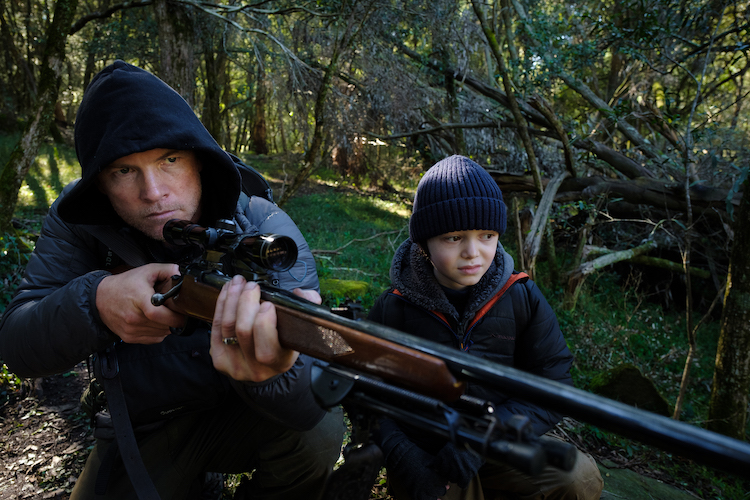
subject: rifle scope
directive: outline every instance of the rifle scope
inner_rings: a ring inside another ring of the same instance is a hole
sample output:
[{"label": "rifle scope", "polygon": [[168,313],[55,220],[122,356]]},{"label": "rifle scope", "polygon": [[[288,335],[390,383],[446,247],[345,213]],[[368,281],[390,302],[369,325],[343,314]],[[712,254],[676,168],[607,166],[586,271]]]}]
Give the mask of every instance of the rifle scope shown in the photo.
[{"label": "rifle scope", "polygon": [[194,245],[198,246],[205,250],[211,250],[223,252],[246,262],[251,262],[266,269],[279,272],[288,270],[297,262],[298,248],[293,239],[289,237],[270,233],[254,235],[236,233],[234,221],[221,221],[216,225],[222,227],[203,227],[186,220],[173,219],[167,222],[163,229],[163,235],[167,243],[179,246]]}]

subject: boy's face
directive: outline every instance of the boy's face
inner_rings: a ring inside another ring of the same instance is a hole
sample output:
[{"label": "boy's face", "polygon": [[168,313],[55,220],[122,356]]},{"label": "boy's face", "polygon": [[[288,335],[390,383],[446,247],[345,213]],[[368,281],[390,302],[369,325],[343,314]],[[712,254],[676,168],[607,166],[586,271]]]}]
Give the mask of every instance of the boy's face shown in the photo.
[{"label": "boy's face", "polygon": [[154,149],[122,157],[103,169],[97,178],[97,186],[109,199],[117,214],[128,224],[154,239],[163,241],[162,229],[165,223],[172,219],[182,219],[197,222],[200,216],[201,204],[201,183],[200,172],[202,167],[193,152],[162,149]]},{"label": "boy's face", "polygon": [[451,289],[460,290],[476,284],[489,268],[495,256],[498,243],[499,234],[495,231],[479,230],[470,230],[446,233],[427,240],[427,248],[434,267],[434,273],[437,280],[440,284]]}]

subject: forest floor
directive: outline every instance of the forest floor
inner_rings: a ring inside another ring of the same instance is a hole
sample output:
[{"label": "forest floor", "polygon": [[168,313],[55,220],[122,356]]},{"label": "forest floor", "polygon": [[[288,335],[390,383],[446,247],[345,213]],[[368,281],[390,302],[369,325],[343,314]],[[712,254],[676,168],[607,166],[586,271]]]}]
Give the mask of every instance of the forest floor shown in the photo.
[{"label": "forest floor", "polygon": [[24,384],[22,399],[10,399],[0,410],[0,432],[4,437],[0,454],[0,500],[21,499],[67,499],[79,472],[94,441],[88,419],[80,410],[80,395],[88,380],[85,364],[80,364],[68,373],[37,380],[32,383]]},{"label": "forest floor", "polygon": [[[0,410],[0,432],[4,437],[0,454],[0,500],[54,499],[67,500],[93,442],[92,432],[87,417],[81,412],[79,398],[88,380],[86,366],[82,363],[69,372],[39,380],[24,387],[25,398],[8,401]],[[669,478],[645,464],[630,461],[617,450],[608,448],[588,449],[570,429],[563,426],[556,432],[593,455],[599,464],[605,481],[605,493],[603,499],[645,499],[652,498],[682,500],[701,497],[676,485],[669,485]],[[375,485],[370,498],[377,499],[388,499],[381,485]]]}]

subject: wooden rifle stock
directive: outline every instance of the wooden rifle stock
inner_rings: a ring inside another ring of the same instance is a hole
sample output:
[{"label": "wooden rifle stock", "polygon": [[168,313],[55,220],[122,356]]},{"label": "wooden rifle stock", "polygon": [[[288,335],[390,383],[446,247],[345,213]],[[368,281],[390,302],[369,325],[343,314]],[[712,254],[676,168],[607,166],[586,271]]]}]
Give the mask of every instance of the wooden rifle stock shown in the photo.
[{"label": "wooden rifle stock", "polygon": [[[464,383],[458,381],[448,369],[444,361],[436,357],[362,332],[354,326],[346,325],[350,320],[335,315],[327,309],[285,291],[262,287],[262,300],[273,302],[276,308],[278,333],[281,345],[327,362],[333,362],[352,369],[368,373],[396,385],[405,386],[420,393],[447,403],[456,401],[464,391]],[[176,312],[210,322],[212,321],[221,283],[205,284],[189,273],[168,282],[158,290],[164,293],[181,281],[179,292],[164,304]]]}]

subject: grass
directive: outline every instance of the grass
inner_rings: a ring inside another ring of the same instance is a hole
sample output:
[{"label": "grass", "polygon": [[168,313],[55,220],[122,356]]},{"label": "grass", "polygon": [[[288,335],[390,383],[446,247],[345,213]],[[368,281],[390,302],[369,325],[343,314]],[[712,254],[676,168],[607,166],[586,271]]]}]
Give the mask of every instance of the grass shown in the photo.
[{"label": "grass", "polygon": [[[301,229],[314,252],[319,275],[322,280],[351,280],[364,281],[369,285],[367,295],[349,298],[361,300],[364,308],[369,309],[375,297],[389,285],[388,271],[392,257],[398,245],[408,237],[406,208],[402,202],[365,197],[351,193],[342,194],[330,189],[328,192],[292,199],[286,209]],[[338,297],[330,296],[324,298],[335,301]]]},{"label": "grass", "polygon": [[[663,307],[637,285],[642,278],[637,272],[627,273],[600,272],[588,279],[583,288],[575,311],[564,311],[562,288],[548,285],[542,265],[538,283],[555,310],[569,345],[576,359],[573,371],[576,386],[586,389],[594,376],[621,363],[633,363],[652,381],[672,405],[675,401],[687,351],[684,313]],[[322,171],[310,180],[308,190],[291,199],[285,209],[300,227],[314,253],[326,303],[332,306],[346,298],[359,299],[366,311],[378,295],[389,286],[388,269],[395,249],[408,235],[409,199],[416,185],[418,169],[412,168],[411,182],[399,180],[399,193],[382,194],[342,182],[334,172]],[[19,234],[3,236],[0,245],[3,255],[0,271],[3,289],[0,298],[0,312],[4,309],[14,289],[31,247],[43,213],[65,184],[79,175],[75,154],[68,148],[45,145],[21,192],[17,216],[23,227]],[[576,430],[581,440],[593,449],[604,445],[634,461],[641,461],[703,498],[747,498],[748,483],[701,466],[693,465],[668,454],[583,423]],[[680,419],[700,426],[705,419],[720,323],[714,320],[706,323],[698,333],[698,356],[692,370],[689,395]],[[283,178],[283,164],[275,158],[253,158],[248,161],[273,181]],[[6,397],[17,391],[20,381],[0,368],[0,386]],[[346,296],[333,285],[338,280],[363,282],[356,297]],[[513,256],[516,252],[510,227],[502,242]],[[10,139],[0,137],[0,158],[7,156]],[[567,250],[561,247],[557,256],[564,262]]]}]

